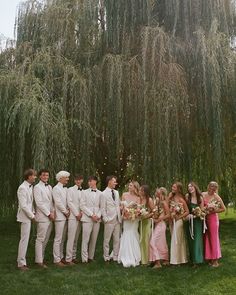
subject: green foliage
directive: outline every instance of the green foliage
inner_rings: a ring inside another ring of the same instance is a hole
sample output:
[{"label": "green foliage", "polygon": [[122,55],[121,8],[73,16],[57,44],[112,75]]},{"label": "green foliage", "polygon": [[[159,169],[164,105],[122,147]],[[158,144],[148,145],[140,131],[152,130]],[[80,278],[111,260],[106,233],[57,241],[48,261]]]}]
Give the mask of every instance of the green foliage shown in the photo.
[{"label": "green foliage", "polygon": [[[101,227],[96,249],[95,257],[96,261],[92,263],[86,264],[81,263],[75,266],[69,266],[62,269],[56,268],[52,262],[53,258],[52,254],[53,234],[45,251],[45,258],[49,267],[48,269],[39,269],[34,263],[36,231],[32,230],[32,234],[30,240],[27,255],[27,262],[32,269],[27,272],[20,272],[16,267],[17,248],[19,239],[19,228],[16,223],[11,218],[1,219],[0,226],[0,233],[1,239],[0,248],[1,254],[0,282],[3,295],[31,295],[33,289],[35,294],[44,295],[42,294],[61,295],[67,294],[72,295],[82,294],[91,295],[96,294],[101,295],[105,294],[120,295],[139,295],[146,294],[150,295],[157,294],[167,295],[171,294],[186,295],[190,294],[197,295],[208,295],[215,294],[220,295],[227,294],[232,295],[236,293],[235,277],[236,275],[236,250],[234,246],[236,242],[236,224],[235,213],[231,213],[220,222],[220,228],[222,252],[223,257],[220,261],[220,267],[216,269],[211,268],[206,263],[194,269],[189,265],[163,267],[157,270],[144,266],[125,268],[115,263],[104,264],[102,253],[103,253],[103,228]],[[80,250],[78,250],[78,257],[80,260]],[[167,234],[169,237],[169,230]]]},{"label": "green foliage", "polygon": [[53,173],[60,169],[66,169],[74,173],[79,171],[86,175],[96,172],[104,185],[105,175],[115,173],[125,182],[131,165],[137,179],[150,184],[153,188],[159,185],[169,186],[176,179],[186,182],[194,178],[204,190],[208,181],[214,179],[220,182],[226,200],[233,198],[236,193],[234,186],[236,161],[235,153],[236,101],[236,54],[230,47],[230,39],[235,33],[235,4],[230,0],[193,1],[147,0],[65,0],[27,1],[20,6],[16,23],[17,35],[16,47],[10,48],[0,54],[0,147],[1,151],[0,162],[1,196],[4,202],[14,195],[24,169],[31,166],[38,169],[46,165]]}]

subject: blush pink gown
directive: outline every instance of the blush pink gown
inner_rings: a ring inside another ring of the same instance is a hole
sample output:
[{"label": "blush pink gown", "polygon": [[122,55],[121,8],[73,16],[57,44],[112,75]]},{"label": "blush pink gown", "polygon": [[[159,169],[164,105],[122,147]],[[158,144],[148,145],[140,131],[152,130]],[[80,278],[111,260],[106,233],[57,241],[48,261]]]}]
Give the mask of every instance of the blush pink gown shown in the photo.
[{"label": "blush pink gown", "polygon": [[[205,235],[204,233],[204,237],[205,258],[207,260],[217,259],[221,258],[221,252],[219,236],[219,220],[218,215],[217,213],[213,213],[208,215],[207,214],[206,221],[207,229]],[[204,199],[204,206],[206,206],[208,202]]]},{"label": "blush pink gown", "polygon": [[160,221],[162,222],[157,223],[151,237],[149,249],[149,261],[151,261],[153,262],[157,260],[167,260],[169,259],[167,242],[166,239],[166,224],[164,221]]}]

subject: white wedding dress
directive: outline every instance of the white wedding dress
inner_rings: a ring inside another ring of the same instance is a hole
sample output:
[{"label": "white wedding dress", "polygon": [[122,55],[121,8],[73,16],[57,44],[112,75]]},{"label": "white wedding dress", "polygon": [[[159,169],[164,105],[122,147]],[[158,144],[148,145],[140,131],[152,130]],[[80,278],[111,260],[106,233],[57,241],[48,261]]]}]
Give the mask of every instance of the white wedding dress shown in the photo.
[{"label": "white wedding dress", "polygon": [[137,220],[132,221],[130,220],[124,220],[123,223],[123,232],[121,236],[120,244],[120,248],[118,256],[118,262],[123,264],[124,267],[138,266],[141,260],[141,254],[139,240],[139,235],[138,231],[139,221]]}]

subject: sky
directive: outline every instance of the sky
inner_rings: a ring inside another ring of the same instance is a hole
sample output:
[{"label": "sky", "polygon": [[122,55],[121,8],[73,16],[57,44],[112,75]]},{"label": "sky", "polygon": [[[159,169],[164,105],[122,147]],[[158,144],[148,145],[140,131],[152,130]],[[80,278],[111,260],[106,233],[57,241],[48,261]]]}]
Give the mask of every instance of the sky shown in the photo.
[{"label": "sky", "polygon": [[20,2],[22,2],[22,0],[0,0],[0,35],[2,34],[6,37],[13,39],[14,35],[14,28],[15,18],[17,10],[17,7]]}]

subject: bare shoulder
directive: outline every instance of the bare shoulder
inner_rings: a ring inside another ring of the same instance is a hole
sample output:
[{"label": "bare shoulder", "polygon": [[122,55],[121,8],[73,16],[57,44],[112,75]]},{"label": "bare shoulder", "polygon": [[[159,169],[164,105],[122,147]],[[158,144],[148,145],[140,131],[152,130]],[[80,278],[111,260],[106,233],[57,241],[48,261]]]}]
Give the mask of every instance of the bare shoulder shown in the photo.
[{"label": "bare shoulder", "polygon": [[222,201],[222,199],[218,194],[214,194],[216,195],[214,196],[217,201]]}]

